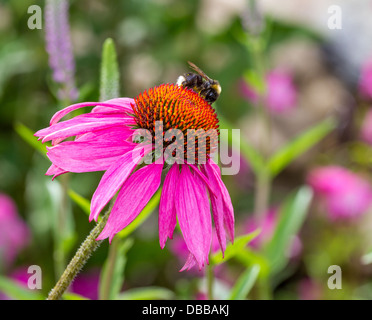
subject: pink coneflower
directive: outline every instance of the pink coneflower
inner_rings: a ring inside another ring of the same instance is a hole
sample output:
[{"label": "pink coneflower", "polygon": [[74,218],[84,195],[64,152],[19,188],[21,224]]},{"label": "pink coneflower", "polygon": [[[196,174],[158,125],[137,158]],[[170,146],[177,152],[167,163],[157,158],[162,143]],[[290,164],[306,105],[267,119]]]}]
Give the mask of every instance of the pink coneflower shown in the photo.
[{"label": "pink coneflower", "polygon": [[17,256],[19,252],[29,244],[30,238],[30,232],[28,227],[23,220],[19,217],[16,206],[13,200],[8,196],[4,194],[0,194],[0,267],[8,267],[12,265]]},{"label": "pink coneflower", "polygon": [[[266,94],[264,98],[265,107],[269,110],[274,113],[281,113],[289,111],[296,107],[297,99],[297,92],[293,82],[292,76],[286,72],[277,70],[273,70],[267,74],[266,79]],[[257,103],[258,97],[258,93],[248,84],[244,80],[241,83],[241,92],[243,96],[248,100],[253,103]]]},{"label": "pink coneflower", "polygon": [[308,182],[315,192],[321,196],[325,202],[326,207],[331,219],[336,219],[355,218],[365,213],[372,206],[372,189],[369,183],[357,175],[344,168],[336,166],[328,166],[315,169],[311,171],[308,177]]},{"label": "pink coneflower", "polygon": [[[196,262],[201,269],[207,262],[212,240],[212,224],[210,210],[211,203],[215,226],[222,251],[226,248],[226,231],[232,242],[234,237],[234,216],[230,197],[226,188],[222,181],[219,168],[209,157],[218,140],[206,137],[207,145],[203,153],[196,138],[195,165],[184,161],[185,154],[192,150],[192,145],[187,142],[191,136],[189,130],[218,130],[218,120],[214,108],[192,90],[171,84],[166,84],[148,90],[134,99],[120,98],[101,103],[84,103],[70,106],[56,113],[53,117],[49,127],[36,133],[43,142],[52,141],[54,146],[48,149],[48,156],[53,164],[46,174],[57,176],[67,172],[106,171],[92,198],[90,220],[97,220],[100,213],[119,190],[119,192],[105,228],[97,240],[112,239],[114,235],[130,224],[142,210],[160,186],[162,173],[166,172],[159,210],[159,237],[161,248],[165,246],[167,239],[172,237],[178,219],[183,236],[190,254],[183,269],[190,269]],[[163,143],[161,152],[172,146],[170,141],[161,141],[164,133],[172,129],[178,129],[177,134],[183,134],[184,140],[176,139],[176,147],[182,152],[175,163],[163,162],[155,148]],[[76,109],[90,106],[97,106],[90,112],[66,121],[59,122],[65,115]],[[144,129],[151,134],[150,144],[146,144],[137,136],[136,129]],[[157,161],[143,166],[139,164],[146,154]],[[200,161],[200,154],[206,156],[207,162]],[[160,128],[161,139],[154,139]],[[70,137],[75,137],[75,141],[62,141]]]}]

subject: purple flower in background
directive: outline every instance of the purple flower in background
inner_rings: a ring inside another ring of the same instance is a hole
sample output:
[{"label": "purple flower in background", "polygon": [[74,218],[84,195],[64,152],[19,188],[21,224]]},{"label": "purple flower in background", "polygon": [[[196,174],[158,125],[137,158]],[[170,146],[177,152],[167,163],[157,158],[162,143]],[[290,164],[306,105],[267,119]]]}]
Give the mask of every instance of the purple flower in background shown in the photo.
[{"label": "purple flower in background", "polygon": [[362,68],[361,73],[359,81],[359,90],[362,95],[367,98],[372,98],[372,59],[368,61],[362,66]]},{"label": "purple flower in background", "polygon": [[[293,82],[292,76],[288,73],[283,71],[275,70],[267,74],[266,79],[267,92],[264,99],[265,105],[271,112],[276,113],[281,113],[289,111],[296,107],[297,99],[297,92]],[[257,103],[258,98],[258,94],[253,87],[244,81],[241,84],[241,92],[243,96],[248,100],[253,103]]]},{"label": "purple flower in background", "polygon": [[53,73],[53,78],[55,82],[61,84],[62,86],[58,93],[59,99],[74,101],[78,99],[78,92],[75,86],[74,73],[75,75],[75,64],[70,36],[70,31],[68,15],[69,4],[67,0],[46,0],[45,17],[46,41],[46,50],[49,55],[49,63]]},{"label": "purple flower in background", "polygon": [[372,145],[372,110],[369,110],[365,116],[362,126],[361,131],[361,139],[367,143],[371,145]]},{"label": "purple flower in background", "polygon": [[324,201],[330,217],[332,219],[340,219],[355,218],[363,214],[369,209],[372,204],[372,189],[369,183],[357,175],[344,168],[336,166],[328,166],[315,169],[311,171],[308,177],[308,182],[317,194],[321,196]]},{"label": "purple flower in background", "polygon": [[21,250],[29,244],[30,238],[30,232],[27,226],[24,222],[18,215],[16,206],[12,199],[8,196],[4,194],[0,194],[0,267],[8,267],[12,265],[18,254]]}]

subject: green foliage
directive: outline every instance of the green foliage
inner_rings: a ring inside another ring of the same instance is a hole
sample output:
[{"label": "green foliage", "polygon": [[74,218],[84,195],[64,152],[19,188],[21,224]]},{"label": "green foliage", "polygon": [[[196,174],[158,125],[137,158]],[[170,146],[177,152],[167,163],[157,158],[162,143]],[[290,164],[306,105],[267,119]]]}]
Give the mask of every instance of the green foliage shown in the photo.
[{"label": "green foliage", "polygon": [[119,89],[120,85],[120,81],[119,70],[115,45],[112,39],[107,39],[103,45],[102,62],[101,69],[100,92],[100,101],[104,101],[116,98],[120,96]]},{"label": "green foliage", "polygon": [[174,293],[168,289],[160,287],[145,287],[143,288],[138,288],[129,290],[123,293],[118,296],[117,300],[170,300],[175,298]]},{"label": "green foliage", "polygon": [[260,271],[260,265],[255,264],[250,268],[246,269],[239,278],[235,284],[233,288],[229,299],[232,300],[242,300],[246,298],[256,282],[258,278]]},{"label": "green foliage", "polygon": [[275,229],[274,234],[270,242],[266,247],[265,254],[270,264],[272,274],[280,272],[286,265],[288,261],[288,253],[290,249],[291,242],[296,234],[297,235],[305,220],[313,195],[312,190],[308,187],[302,187],[296,194],[290,197],[283,205],[280,210],[279,220]]},{"label": "green foliage", "polygon": [[293,140],[288,144],[282,148],[271,157],[267,164],[269,170],[272,176],[276,176],[291,163],[296,159],[314,146],[327,136],[331,131],[335,129],[336,124],[332,119],[328,119],[318,124],[301,134]]},{"label": "green foliage", "polygon": [[26,126],[21,123],[17,122],[14,126],[15,131],[17,132],[20,137],[34,149],[44,156],[46,157],[47,150],[45,144],[42,144],[42,142],[37,140],[38,139],[34,136],[34,132]]},{"label": "green foliage", "polygon": [[33,291],[20,285],[14,281],[2,276],[0,276],[0,292],[2,292],[12,299],[23,300],[42,300],[46,298],[37,291]]},{"label": "green foliage", "polygon": [[99,296],[101,300],[115,300],[119,293],[122,288],[124,281],[124,271],[127,260],[126,256],[128,251],[130,250],[133,244],[133,240],[129,239],[115,238],[110,248],[109,254],[107,259],[102,270],[100,281],[99,290]]}]

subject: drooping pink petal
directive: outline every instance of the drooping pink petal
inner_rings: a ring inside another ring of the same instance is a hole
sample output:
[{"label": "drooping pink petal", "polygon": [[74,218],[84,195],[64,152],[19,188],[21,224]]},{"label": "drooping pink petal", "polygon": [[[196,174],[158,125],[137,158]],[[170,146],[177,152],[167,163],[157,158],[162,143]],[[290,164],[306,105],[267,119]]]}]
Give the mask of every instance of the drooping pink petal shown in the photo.
[{"label": "drooping pink petal", "polygon": [[197,264],[197,262],[193,254],[190,253],[188,256],[188,257],[185,264],[181,270],[179,271],[182,272],[186,270],[188,271],[192,268]]},{"label": "drooping pink petal", "polygon": [[228,233],[229,237],[232,242],[234,241],[234,213],[232,204],[230,196],[226,187],[223,182],[221,178],[220,169],[218,165],[211,160],[204,165],[202,167],[206,174],[211,184],[216,191],[217,197],[215,198],[211,197],[211,202],[213,214],[217,235],[220,243],[222,252],[225,250],[226,246],[225,226]]},{"label": "drooping pink petal", "polygon": [[205,185],[202,179],[196,174],[191,173],[188,165],[182,165],[182,169],[179,180],[178,187],[178,197],[176,197],[176,206],[181,230],[189,251],[194,255],[198,263],[200,270],[208,261],[208,256],[210,251],[212,238],[212,226],[209,202]]},{"label": "drooping pink petal", "polygon": [[52,118],[49,125],[53,125],[60,121],[63,117],[75,110],[86,107],[98,106],[120,110],[130,111],[131,109],[131,104],[135,103],[133,99],[125,98],[117,98],[119,99],[114,99],[109,101],[103,102],[88,102],[75,104],[63,109],[63,110],[58,111]]},{"label": "drooping pink petal", "polygon": [[179,171],[179,167],[176,162],[169,171],[166,176],[163,187],[159,208],[159,240],[161,248],[164,249],[166,242],[168,238],[172,239],[174,230],[177,223],[176,215],[175,198],[177,195],[177,190],[178,180],[180,175]]},{"label": "drooping pink petal", "polygon": [[92,198],[91,204],[91,208],[90,221],[95,220],[97,221],[99,214],[102,210],[121,187],[142,158],[150,151],[148,150],[144,150],[145,155],[140,153],[137,147],[130,151],[117,160],[105,173],[102,178]]},{"label": "drooping pink petal", "polygon": [[108,238],[111,242],[114,236],[130,224],[144,208],[158,189],[161,182],[161,176],[163,165],[154,163],[144,167],[133,173],[123,185],[104,229],[97,240],[102,240]]},{"label": "drooping pink petal", "polygon": [[106,170],[118,160],[120,156],[134,149],[135,144],[124,141],[116,141],[116,143],[104,142],[97,143],[96,141],[68,141],[48,149],[47,155],[53,164],[66,171],[74,172],[78,173],[96,171]]}]

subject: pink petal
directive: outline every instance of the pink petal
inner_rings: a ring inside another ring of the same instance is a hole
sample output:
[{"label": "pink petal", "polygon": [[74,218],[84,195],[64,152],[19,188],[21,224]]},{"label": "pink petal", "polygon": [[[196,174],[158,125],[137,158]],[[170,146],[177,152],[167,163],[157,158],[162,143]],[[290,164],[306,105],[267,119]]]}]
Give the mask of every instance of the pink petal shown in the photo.
[{"label": "pink petal", "polygon": [[115,109],[111,107],[104,106],[100,104],[91,111],[93,112],[103,112],[112,113],[125,112],[129,112],[133,113],[133,110],[132,105],[135,105],[135,100],[131,98],[117,98],[105,102],[104,103],[117,105],[123,107],[120,109]]},{"label": "pink petal", "polygon": [[100,130],[116,126],[123,125],[127,124],[127,120],[122,117],[114,117],[102,116],[102,114],[85,114],[76,117],[70,120],[65,121],[54,125],[45,129],[38,131],[35,135],[42,138],[43,143],[47,141],[63,138],[65,138],[83,134],[96,130]]},{"label": "pink petal", "polygon": [[175,163],[171,168],[167,174],[164,183],[160,202],[159,209],[159,239],[161,248],[164,249],[168,236],[171,240],[173,237],[173,233],[177,223],[176,215],[175,200],[177,190],[178,180],[180,175],[179,170],[179,166]]},{"label": "pink petal", "polygon": [[130,224],[145,207],[159,187],[161,182],[161,177],[163,166],[155,163],[144,167],[133,173],[123,185],[104,229],[97,240],[102,240],[109,237],[110,243],[114,236]]},{"label": "pink petal", "polygon": [[130,103],[135,104],[134,99],[120,98],[119,99],[115,99],[105,102],[90,102],[75,104],[63,109],[63,110],[58,111],[52,118],[50,122],[50,125],[56,124],[58,122],[65,116],[71,112],[78,109],[85,107],[94,106],[100,106],[108,108],[111,108],[119,110],[123,110],[123,109],[127,111],[131,110]]},{"label": "pink petal", "polygon": [[212,236],[212,226],[209,202],[204,182],[198,175],[191,173],[188,165],[182,165],[182,169],[178,185],[178,197],[176,197],[176,206],[181,230],[189,251],[194,255],[199,265],[200,270],[208,261],[208,257],[211,246]]},{"label": "pink petal", "polygon": [[215,225],[218,237],[221,247],[224,251],[226,247],[226,242],[224,228],[223,226],[225,225],[230,239],[233,243],[234,239],[234,211],[229,193],[221,178],[220,169],[218,165],[211,160],[207,164],[203,165],[203,169],[204,169],[209,180],[214,189],[217,190],[217,198],[211,197],[211,202],[213,213]]},{"label": "pink petal", "polygon": [[137,151],[142,147],[136,148],[129,152],[124,155],[106,171],[101,180],[92,198],[91,204],[91,208],[90,221],[95,220],[97,221],[99,214],[102,210],[121,187],[127,179],[138,163],[150,150],[145,150],[145,154],[141,154]]},{"label": "pink petal", "polygon": [[129,127],[120,125],[121,126],[116,127],[112,127],[107,129],[104,129],[87,133],[79,136],[74,140],[77,141],[89,141],[93,140],[97,142],[110,142],[115,143],[119,142],[126,141],[130,138],[134,131],[134,130]]},{"label": "pink petal", "polygon": [[94,141],[68,141],[48,149],[47,155],[53,164],[66,171],[81,173],[86,172],[106,170],[111,166],[124,154],[134,149],[135,144],[124,141],[116,141],[116,143],[102,142],[98,143]]},{"label": "pink petal", "polygon": [[48,170],[45,175],[49,176],[53,175],[52,181],[53,180],[59,176],[63,174],[68,173],[68,171],[62,169],[53,164],[52,164]]},{"label": "pink petal", "polygon": [[211,195],[214,195],[212,196],[216,197],[216,194],[214,188],[210,183],[207,177],[200,171],[198,167],[192,164],[188,164],[187,162],[187,165],[191,167],[199,176],[205,183],[209,190]]}]

